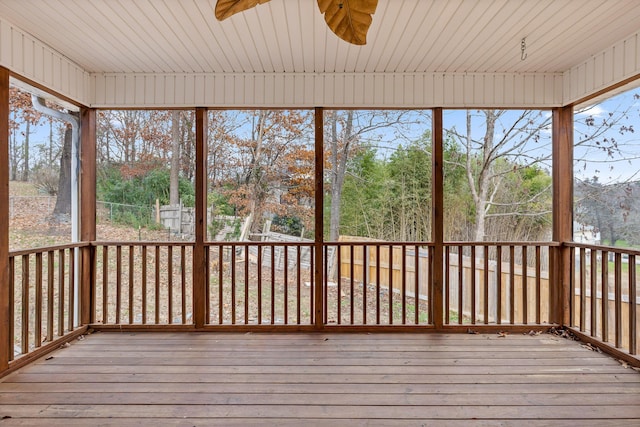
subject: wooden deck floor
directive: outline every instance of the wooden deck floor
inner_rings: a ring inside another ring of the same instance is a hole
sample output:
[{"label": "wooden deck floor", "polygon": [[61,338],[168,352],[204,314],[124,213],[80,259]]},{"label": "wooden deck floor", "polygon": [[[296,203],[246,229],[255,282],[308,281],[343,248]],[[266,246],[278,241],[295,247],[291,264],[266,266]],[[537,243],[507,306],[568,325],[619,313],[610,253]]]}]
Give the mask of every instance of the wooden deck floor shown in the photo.
[{"label": "wooden deck floor", "polygon": [[325,334],[115,333],[94,333],[0,380],[0,427],[16,425],[112,425],[123,426],[166,425],[202,426],[215,425],[422,425],[435,426],[501,425],[640,426],[640,373],[577,343],[549,334],[535,336],[512,334],[502,338],[497,335]]}]

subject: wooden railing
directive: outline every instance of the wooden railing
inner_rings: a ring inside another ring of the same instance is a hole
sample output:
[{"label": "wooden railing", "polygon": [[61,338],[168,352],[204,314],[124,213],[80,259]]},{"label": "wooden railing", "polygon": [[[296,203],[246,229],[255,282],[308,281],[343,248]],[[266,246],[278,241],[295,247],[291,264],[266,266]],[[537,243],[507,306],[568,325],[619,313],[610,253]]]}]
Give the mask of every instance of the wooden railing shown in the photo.
[{"label": "wooden railing", "polygon": [[77,272],[75,259],[81,249],[86,249],[89,244],[70,244],[64,245],[9,252],[9,287],[11,304],[10,309],[9,335],[10,339],[9,357],[10,365],[28,355],[32,355],[45,347],[51,347],[75,331],[79,324]]},{"label": "wooden railing", "polygon": [[539,325],[550,323],[550,293],[549,270],[550,248],[557,246],[552,243],[523,242],[477,243],[458,242],[445,244],[444,257],[444,307],[444,323],[450,325],[502,324]]},{"label": "wooden railing", "polygon": [[[314,264],[318,244],[306,242],[241,242],[204,244],[204,272],[194,274],[194,243],[174,242],[96,242],[12,252],[9,261],[10,270],[12,359],[19,359],[78,331],[79,325],[98,328],[195,329],[195,310],[204,313],[204,328],[336,328],[435,328],[434,313],[436,290],[434,263],[438,247],[431,243],[354,242],[328,242],[322,245],[324,263],[318,270]],[[554,324],[553,307],[561,292],[553,287],[549,264],[562,251],[570,251],[572,277],[569,326],[603,344],[633,355],[638,354],[637,274],[640,252],[575,244],[524,242],[489,243],[449,242],[442,246],[442,279],[443,329],[493,327],[544,327]],[[202,298],[194,294],[196,279],[204,282]],[[89,265],[90,272],[78,272],[81,266]],[[77,296],[79,288],[90,290],[81,297]],[[80,286],[78,277],[92,286]],[[314,306],[319,300],[323,305],[321,310]],[[316,313],[323,318],[317,322]]]},{"label": "wooden railing", "polygon": [[431,289],[431,256],[432,247],[424,243],[414,243],[358,242],[346,242],[330,243],[325,245],[324,315],[326,325],[432,325],[432,316],[430,301]]},{"label": "wooden railing", "polygon": [[193,280],[192,269],[193,243],[177,242],[95,242],[95,283],[93,295],[92,323],[103,325],[187,325],[192,323],[193,308],[192,303]]},{"label": "wooden railing", "polygon": [[569,243],[571,264],[572,279],[570,295],[570,325],[574,330],[630,355],[638,355],[640,349],[637,337],[640,326],[640,317],[637,310],[640,305],[637,282],[640,270],[640,251],[608,247]]}]

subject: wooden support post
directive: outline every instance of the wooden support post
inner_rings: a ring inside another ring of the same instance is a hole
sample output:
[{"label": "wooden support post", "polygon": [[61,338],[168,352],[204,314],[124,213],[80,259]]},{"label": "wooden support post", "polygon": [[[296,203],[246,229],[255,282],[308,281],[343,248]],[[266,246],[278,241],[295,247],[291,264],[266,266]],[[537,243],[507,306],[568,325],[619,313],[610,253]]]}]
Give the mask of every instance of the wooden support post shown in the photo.
[{"label": "wooden support post", "polygon": [[[552,240],[560,243],[572,241],[573,229],[573,106],[560,107],[553,110],[552,159],[553,193],[553,223]],[[551,297],[552,303],[550,321],[570,326],[570,295],[571,289],[570,248],[561,246],[554,249],[550,267],[552,288]]]},{"label": "wooden support post", "polygon": [[444,234],[443,207],[444,203],[443,194],[443,113],[442,108],[434,108],[432,114],[432,233],[432,237],[434,244],[433,256],[431,261],[432,277],[430,301],[432,305],[431,311],[433,314],[431,321],[437,329],[442,328],[444,319],[443,301],[444,277],[443,279]]},{"label": "wooden support post", "polygon": [[[80,233],[80,241],[85,242],[96,241],[96,113],[96,109],[82,108],[80,122],[80,181],[79,185]],[[80,284],[80,325],[95,323],[95,247],[88,246],[81,249]]]},{"label": "wooden support post", "polygon": [[206,175],[207,157],[207,141],[208,113],[206,108],[198,107],[196,111],[196,135],[195,146],[196,162],[195,167],[196,171],[195,180],[195,245],[193,251],[193,271],[192,275],[193,285],[193,317],[196,328],[202,328],[205,323],[205,314],[208,309],[206,294],[208,290],[207,259],[206,248],[204,244],[206,233],[206,215],[207,201],[206,197],[207,187]]},{"label": "wooden support post", "polygon": [[13,339],[10,333],[12,320],[10,315],[11,297],[9,274],[9,151],[8,147],[9,137],[9,116],[10,112],[9,97],[9,70],[0,67],[0,373],[8,369],[9,360],[13,350]]},{"label": "wooden support post", "polygon": [[324,326],[324,316],[323,298],[324,290],[323,245],[324,235],[323,231],[324,223],[323,219],[324,205],[324,128],[324,109],[316,106],[315,111],[315,205],[314,262],[314,318],[313,322],[316,329],[322,329]]}]

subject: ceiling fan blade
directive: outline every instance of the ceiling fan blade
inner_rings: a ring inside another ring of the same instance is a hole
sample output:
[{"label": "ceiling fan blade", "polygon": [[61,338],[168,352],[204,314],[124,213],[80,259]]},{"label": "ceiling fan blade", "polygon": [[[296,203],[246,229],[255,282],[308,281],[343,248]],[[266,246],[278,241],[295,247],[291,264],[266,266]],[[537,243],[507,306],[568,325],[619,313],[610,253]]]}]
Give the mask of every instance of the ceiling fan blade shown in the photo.
[{"label": "ceiling fan blade", "polygon": [[330,29],[339,37],[345,41],[357,45],[362,45],[366,44],[366,36],[369,28],[372,22],[372,16],[375,12],[377,6],[378,0],[318,0],[319,11],[324,14],[325,21]]},{"label": "ceiling fan blade", "polygon": [[218,20],[221,21],[235,14],[249,9],[261,4],[268,2],[270,0],[217,0],[215,11],[215,15]]}]

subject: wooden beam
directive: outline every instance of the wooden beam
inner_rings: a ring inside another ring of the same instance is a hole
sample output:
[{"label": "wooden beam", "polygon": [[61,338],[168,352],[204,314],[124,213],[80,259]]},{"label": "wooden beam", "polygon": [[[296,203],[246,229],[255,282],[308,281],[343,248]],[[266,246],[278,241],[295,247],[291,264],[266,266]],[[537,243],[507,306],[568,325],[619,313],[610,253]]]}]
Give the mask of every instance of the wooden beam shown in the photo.
[{"label": "wooden beam", "polygon": [[323,252],[324,228],[324,151],[324,109],[318,106],[315,110],[314,124],[315,128],[315,197],[314,252],[314,318],[313,323],[318,330],[324,328],[324,310],[323,306],[324,284]]},{"label": "wooden beam", "polygon": [[433,318],[431,321],[437,329],[442,328],[444,319],[443,300],[444,279],[443,275],[444,237],[444,232],[443,209],[444,204],[443,187],[443,113],[442,108],[434,108],[432,111],[432,208],[432,237],[434,244],[433,256],[431,265],[432,271],[431,296],[430,300],[432,305],[431,311]]},{"label": "wooden beam", "polygon": [[[96,131],[96,109],[82,108],[80,120],[81,124],[80,131],[80,191],[79,198],[80,220],[80,241],[85,242],[96,241],[96,142],[97,138]],[[95,247],[90,245],[81,249],[80,294],[80,321],[82,325],[95,322],[95,300],[94,296],[95,288]]]},{"label": "wooden beam", "polygon": [[[553,201],[553,221],[552,240],[560,243],[572,241],[573,228],[573,106],[553,109],[552,151]],[[551,321],[557,323],[570,326],[570,298],[571,274],[569,270],[570,264],[570,248],[561,246],[554,249],[554,256],[552,256],[550,269],[551,273],[553,290],[552,294]]]},{"label": "wooden beam", "polygon": [[196,111],[196,133],[195,148],[196,160],[195,168],[196,172],[195,179],[195,244],[193,254],[193,317],[196,328],[202,328],[205,324],[205,313],[210,308],[206,306],[208,288],[207,259],[207,248],[204,244],[206,233],[207,187],[206,173],[207,163],[207,145],[208,113],[206,108],[198,107]]},{"label": "wooden beam", "polygon": [[12,338],[10,334],[11,315],[10,307],[12,303],[10,299],[9,278],[9,151],[8,147],[9,137],[9,115],[10,111],[9,98],[9,70],[0,67],[0,372],[7,370],[10,356],[13,351]]}]

